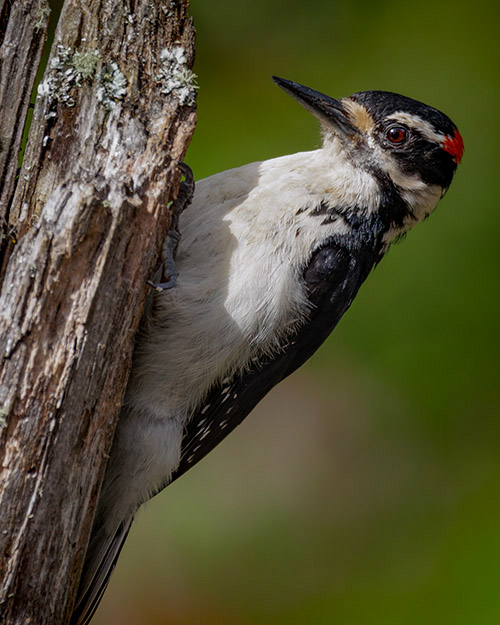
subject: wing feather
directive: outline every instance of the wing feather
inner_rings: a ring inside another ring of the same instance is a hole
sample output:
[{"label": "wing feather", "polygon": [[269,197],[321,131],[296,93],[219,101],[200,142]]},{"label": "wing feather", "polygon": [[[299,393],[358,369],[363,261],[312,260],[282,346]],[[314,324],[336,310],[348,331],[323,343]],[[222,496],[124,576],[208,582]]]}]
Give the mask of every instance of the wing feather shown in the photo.
[{"label": "wing feather", "polygon": [[84,567],[84,573],[80,582],[77,598],[70,625],[87,625],[92,618],[100,602],[105,591],[134,518],[130,517],[127,522],[121,523],[114,534],[110,535],[103,526],[94,535],[89,546]]},{"label": "wing feather", "polygon": [[191,418],[186,428],[182,443],[181,461],[171,480],[175,480],[200,460],[224,439],[250,412],[255,406],[273,387],[303,364],[318,348],[332,331],[352,302],[360,286],[378,259],[378,253],[374,250],[352,250],[333,240],[316,251],[303,275],[311,308],[309,317],[299,330],[290,336],[279,354],[253,364],[250,369],[213,388],[203,403]]}]

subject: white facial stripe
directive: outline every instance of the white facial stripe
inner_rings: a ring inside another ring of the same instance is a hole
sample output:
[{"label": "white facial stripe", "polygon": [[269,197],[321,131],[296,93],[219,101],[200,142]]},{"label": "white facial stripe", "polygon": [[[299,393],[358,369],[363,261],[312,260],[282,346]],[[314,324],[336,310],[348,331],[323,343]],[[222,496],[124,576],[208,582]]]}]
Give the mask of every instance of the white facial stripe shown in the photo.
[{"label": "white facial stripe", "polygon": [[405,125],[408,127],[417,131],[427,140],[439,144],[441,144],[446,137],[441,133],[436,132],[431,124],[417,115],[414,115],[403,112],[397,112],[386,118]]},{"label": "white facial stripe", "polygon": [[379,153],[381,161],[383,162],[383,169],[389,176],[394,184],[403,190],[414,191],[419,191],[427,186],[425,182],[417,175],[409,175],[402,172],[397,163],[390,155],[380,151]]},{"label": "white facial stripe", "polygon": [[412,213],[407,218],[401,227],[391,229],[383,236],[384,250],[387,250],[394,238],[408,231],[416,224],[432,213],[442,196],[442,188],[437,185],[430,185],[420,190],[407,190],[402,192],[401,196],[408,205]]}]

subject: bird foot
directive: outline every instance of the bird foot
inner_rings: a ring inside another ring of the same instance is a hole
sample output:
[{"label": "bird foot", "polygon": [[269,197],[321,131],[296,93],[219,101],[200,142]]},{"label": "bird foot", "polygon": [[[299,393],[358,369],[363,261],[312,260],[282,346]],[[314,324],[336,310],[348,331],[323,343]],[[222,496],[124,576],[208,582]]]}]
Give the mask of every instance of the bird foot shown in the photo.
[{"label": "bird foot", "polygon": [[170,228],[162,248],[161,257],[162,264],[161,273],[161,281],[157,282],[148,280],[147,283],[158,292],[170,289],[176,286],[178,274],[175,263],[175,257],[177,249],[181,236],[178,227],[179,216],[190,203],[193,197],[195,185],[193,173],[190,167],[184,162],[178,162],[178,167],[181,172],[183,178],[180,184],[178,194],[171,208],[172,212],[172,218]]}]

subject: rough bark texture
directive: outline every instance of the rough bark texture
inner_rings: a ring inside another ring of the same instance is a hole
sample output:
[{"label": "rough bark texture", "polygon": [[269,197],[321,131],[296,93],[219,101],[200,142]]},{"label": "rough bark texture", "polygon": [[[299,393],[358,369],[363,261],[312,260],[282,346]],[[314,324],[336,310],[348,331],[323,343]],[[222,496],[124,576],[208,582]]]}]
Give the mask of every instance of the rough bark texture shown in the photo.
[{"label": "rough bark texture", "polygon": [[0,183],[0,231],[7,234],[6,220],[14,186],[17,167],[17,156],[20,150],[27,113],[35,79],[47,33],[49,9],[46,0],[23,0],[16,2],[12,0],[0,0]]},{"label": "rough bark texture", "polygon": [[[70,615],[96,501],[129,368],[133,342],[147,292],[146,279],[152,276],[169,223],[168,203],[175,197],[181,177],[176,162],[183,160],[195,123],[191,68],[194,52],[194,29],[187,15],[187,1],[115,0],[66,0],[37,102],[23,164],[17,183],[12,176],[12,160],[16,162],[21,131],[13,127],[8,139],[10,161],[0,171],[9,236],[3,240],[3,282],[0,303],[0,624],[64,624]],[[25,7],[24,33],[32,29],[17,45],[24,47],[18,59],[3,60],[1,87],[14,84],[6,94],[9,111],[25,111],[35,69],[22,66],[38,61],[44,36],[32,26],[31,5],[45,6],[44,0],[31,3],[0,0],[1,29],[9,33],[14,4]]]}]

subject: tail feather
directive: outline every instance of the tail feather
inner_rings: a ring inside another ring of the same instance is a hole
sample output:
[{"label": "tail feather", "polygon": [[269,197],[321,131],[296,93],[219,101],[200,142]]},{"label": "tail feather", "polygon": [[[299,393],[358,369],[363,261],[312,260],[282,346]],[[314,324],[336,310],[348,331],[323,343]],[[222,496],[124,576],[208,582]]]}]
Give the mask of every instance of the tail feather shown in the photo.
[{"label": "tail feather", "polygon": [[133,515],[127,521],[120,524],[115,533],[111,536],[103,526],[94,534],[88,549],[75,605],[70,625],[87,625],[92,618],[100,602],[105,591],[132,523]]}]

